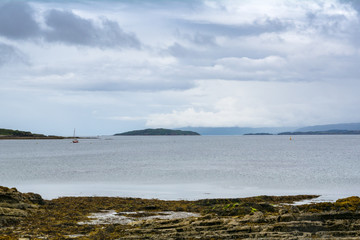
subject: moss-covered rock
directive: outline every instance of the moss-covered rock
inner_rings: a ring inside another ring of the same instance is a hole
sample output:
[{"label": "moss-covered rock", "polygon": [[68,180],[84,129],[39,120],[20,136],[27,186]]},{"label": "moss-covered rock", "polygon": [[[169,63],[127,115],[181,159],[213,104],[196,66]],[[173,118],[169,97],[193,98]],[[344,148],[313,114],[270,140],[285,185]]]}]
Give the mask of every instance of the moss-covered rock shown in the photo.
[{"label": "moss-covered rock", "polygon": [[[45,201],[35,194],[21,194],[16,189],[2,188],[0,190],[1,205],[0,216],[8,216],[6,225],[0,226],[0,239],[17,239],[21,238],[34,239],[147,239],[206,239],[313,239],[359,239],[360,235],[359,220],[360,222],[359,197],[353,197],[339,200],[333,203],[323,203],[294,206],[288,204],[297,201],[317,197],[304,195],[279,197],[269,196],[263,196],[248,198],[224,199],[207,199],[195,201],[166,201],[155,199],[96,197],[66,197]],[[111,221],[99,221],[95,224],[91,219],[97,216],[99,212],[106,213],[112,213],[111,217],[121,217],[125,216],[133,219],[127,223],[122,223]],[[173,211],[179,214],[184,211],[198,214],[190,214],[185,218],[163,218],[162,214],[167,211]],[[152,218],[158,214],[162,217]]]},{"label": "moss-covered rock", "polygon": [[39,194],[31,193],[21,193],[15,188],[0,187],[0,226],[7,226],[17,224],[21,221],[20,220],[26,217],[31,213],[36,211],[38,209],[38,205],[44,204],[45,202]]}]

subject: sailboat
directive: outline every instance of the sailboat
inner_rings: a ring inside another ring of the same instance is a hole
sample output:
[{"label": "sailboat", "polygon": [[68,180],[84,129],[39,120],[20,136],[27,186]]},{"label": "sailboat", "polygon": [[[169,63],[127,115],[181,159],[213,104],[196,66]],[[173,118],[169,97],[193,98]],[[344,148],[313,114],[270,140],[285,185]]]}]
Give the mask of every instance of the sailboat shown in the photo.
[{"label": "sailboat", "polygon": [[74,130],[73,138],[74,138],[72,142],[73,143],[79,143],[78,139],[75,137],[75,127]]}]

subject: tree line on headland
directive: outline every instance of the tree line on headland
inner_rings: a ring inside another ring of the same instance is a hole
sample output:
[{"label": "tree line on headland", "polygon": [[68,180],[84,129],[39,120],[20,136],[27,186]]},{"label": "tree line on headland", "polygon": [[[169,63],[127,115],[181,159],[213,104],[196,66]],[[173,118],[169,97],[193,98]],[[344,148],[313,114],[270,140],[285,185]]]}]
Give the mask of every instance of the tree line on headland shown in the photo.
[{"label": "tree line on headland", "polygon": [[64,137],[59,136],[55,136],[49,135],[49,136],[41,134],[37,134],[27,131],[14,130],[8,129],[4,129],[0,128],[0,139],[20,139],[18,138],[25,139],[63,139]]},{"label": "tree line on headland", "polygon": [[157,128],[159,129],[150,129],[138,130],[121,133],[115,134],[115,136],[146,136],[150,135],[152,136],[156,136],[173,135],[171,136],[178,135],[200,135],[199,133],[191,131],[174,130],[161,128]]}]

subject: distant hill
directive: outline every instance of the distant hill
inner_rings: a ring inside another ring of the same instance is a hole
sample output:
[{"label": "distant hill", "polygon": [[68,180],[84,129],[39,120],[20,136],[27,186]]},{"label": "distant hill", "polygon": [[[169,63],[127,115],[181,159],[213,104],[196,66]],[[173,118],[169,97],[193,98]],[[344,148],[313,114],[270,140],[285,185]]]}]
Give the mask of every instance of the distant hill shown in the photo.
[{"label": "distant hill", "polygon": [[174,135],[200,135],[199,133],[191,131],[174,130],[168,129],[159,128],[157,129],[151,129],[137,130],[121,133],[115,134],[115,136],[155,136]]},{"label": "distant hill", "polygon": [[253,134],[262,133],[260,134],[267,133],[272,134],[276,134],[280,132],[290,131],[294,131],[297,129],[294,127],[276,127],[270,128],[272,127],[258,128],[252,128],[246,127],[242,128],[238,127],[187,127],[185,128],[180,128],[180,130],[191,131],[197,132],[198,133],[202,135],[236,135]]},{"label": "distant hill", "polygon": [[341,123],[337,124],[319,125],[305,127],[294,130],[297,132],[302,132],[319,131],[340,130],[346,130],[351,131],[355,130],[360,130],[360,123]]},{"label": "distant hill", "polygon": [[299,132],[300,131],[292,132],[286,132],[280,133],[277,135],[353,135],[360,134],[360,130],[329,130],[327,131],[317,131]]},{"label": "distant hill", "polygon": [[[360,123],[341,123],[339,124],[320,125],[314,126],[309,126],[300,128],[292,127],[265,127],[261,128],[239,127],[190,127],[178,128],[181,130],[189,131],[193,131],[198,133],[202,135],[261,135],[285,133],[302,132],[318,132],[317,134],[321,134],[319,132],[323,132],[333,130],[360,131]],[[335,134],[352,134],[350,133],[341,133],[339,132]],[[334,132],[330,132],[327,134],[334,134]]]}]

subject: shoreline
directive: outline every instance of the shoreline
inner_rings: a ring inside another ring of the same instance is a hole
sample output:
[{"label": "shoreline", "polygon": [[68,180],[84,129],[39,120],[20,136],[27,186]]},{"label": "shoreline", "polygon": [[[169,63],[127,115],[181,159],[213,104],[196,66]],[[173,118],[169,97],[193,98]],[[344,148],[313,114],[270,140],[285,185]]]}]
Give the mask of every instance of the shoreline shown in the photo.
[{"label": "shoreline", "polygon": [[172,200],[198,200],[202,199],[233,198],[243,198],[263,195],[280,196],[303,195],[320,195],[316,202],[333,202],[339,199],[356,195],[356,189],[347,189],[347,191],[335,188],[331,191],[322,189],[311,189],[307,190],[301,189],[293,190],[285,189],[251,188],[247,188],[241,187],[237,188],[220,186],[212,184],[196,183],[185,183],[181,184],[177,183],[160,184],[128,183],[100,182],[57,183],[42,183],[38,182],[34,182],[11,184],[8,182],[4,183],[6,186],[15,187],[20,191],[25,192],[35,192],[40,194],[45,199],[50,200],[62,197],[91,197],[95,196],[110,197],[124,197],[149,199]]},{"label": "shoreline", "polygon": [[180,200],[176,201],[152,199],[112,197],[63,197],[51,200],[43,200],[40,195],[32,193],[22,193],[13,188],[0,187],[0,235],[10,239],[102,239],[227,239],[245,239],[249,238],[264,239],[307,239],[311,238],[326,239],[356,239],[360,237],[360,197],[353,197],[339,199],[335,202],[330,202],[299,204],[292,205],[302,200],[310,201],[320,195],[266,196],[260,196],[244,198],[229,198],[205,199],[190,201]]},{"label": "shoreline", "polygon": [[[32,140],[36,139],[43,140],[55,140],[70,139],[74,139],[74,137],[69,137],[55,136],[51,136],[37,137],[33,137],[31,136],[27,137],[9,136],[0,136],[0,140]],[[77,139],[100,139],[97,137],[75,137]]]}]

